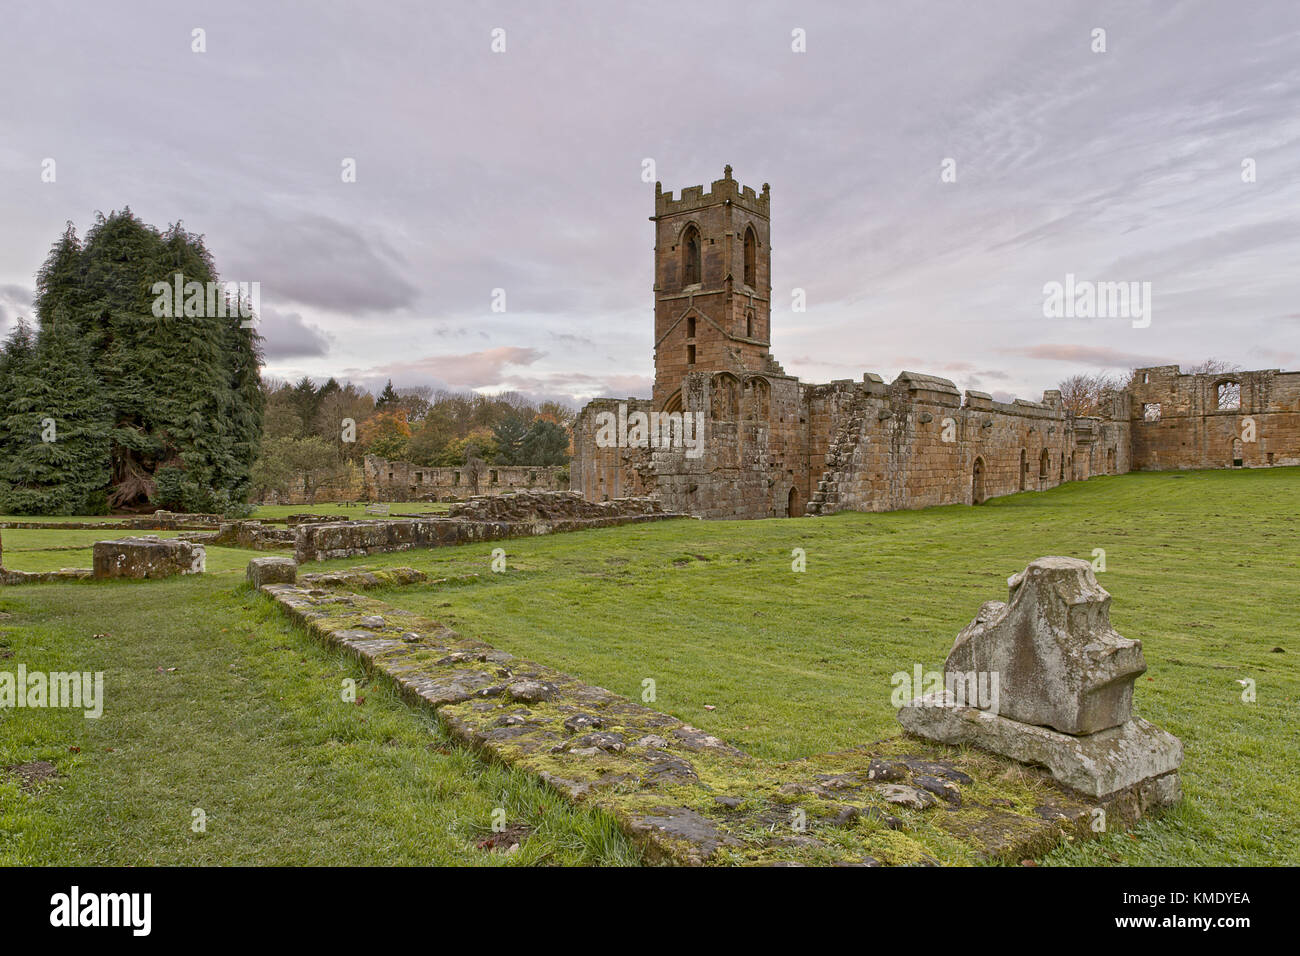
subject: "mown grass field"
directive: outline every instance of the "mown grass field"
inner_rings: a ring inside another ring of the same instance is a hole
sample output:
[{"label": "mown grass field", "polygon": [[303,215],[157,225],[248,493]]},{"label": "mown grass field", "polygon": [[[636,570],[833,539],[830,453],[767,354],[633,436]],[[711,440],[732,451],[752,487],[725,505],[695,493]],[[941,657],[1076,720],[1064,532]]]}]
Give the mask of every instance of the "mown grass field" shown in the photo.
[{"label": "mown grass field", "polygon": [[[1300,666],[1300,543],[1300,468],[1265,471],[1134,474],[997,499],[984,506],[753,522],[677,521],[330,563],[417,566],[436,578],[478,573],[476,580],[395,590],[380,595],[515,653],[554,665],[636,699],[648,677],[656,682],[656,705],[763,758],[782,760],[864,743],[898,732],[890,700],[893,674],[940,667],[953,639],[985,600],[1005,599],[1007,577],[1039,555],[1107,556],[1100,582],[1113,594],[1112,622],[1123,635],[1143,639],[1149,670],[1138,682],[1134,709],[1184,740],[1183,804],[1132,832],[1056,851],[1043,862],[1061,864],[1283,864],[1300,860]],[[56,711],[0,711],[0,765],[43,759],[57,764],[61,777],[33,793],[0,776],[0,862],[226,863],[487,862],[608,863],[635,857],[603,817],[568,810],[527,781],[446,746],[433,722],[375,686],[361,708],[339,702],[339,682],[357,668],[317,646],[236,582],[249,552],[209,548],[210,575],[196,581],[30,586],[0,590],[0,668],[105,670],[110,697],[101,721]],[[514,821],[540,828],[513,858],[478,850],[493,807],[501,805]],[[4,532],[6,565],[36,571],[37,551],[10,551],[11,536],[83,532]],[[207,834],[189,831],[194,806],[210,814]],[[494,546],[508,553],[505,573],[489,570]],[[806,572],[790,570],[795,547],[806,552]],[[1255,681],[1257,701],[1243,702],[1241,680]]]},{"label": "mown grass field", "polygon": [[[0,669],[104,671],[104,716],[87,720],[79,710],[0,710],[0,767],[47,760],[59,776],[28,791],[13,774],[0,773],[0,865],[439,865],[620,864],[638,860],[607,817],[574,809],[521,774],[487,764],[447,740],[431,717],[400,702],[385,685],[370,685],[353,660],[326,650],[228,574],[160,581],[25,586],[0,590]],[[501,807],[506,824],[535,829],[514,854],[477,846],[492,837],[493,812]],[[360,705],[342,700],[343,679],[356,679]],[[206,831],[194,832],[195,809],[206,813]]]},{"label": "mown grass field", "polygon": [[[1300,859],[1300,540],[1300,468],[1265,471],[1127,475],[1001,498],[982,506],[754,522],[674,522],[503,543],[509,571],[489,573],[491,545],[375,557],[368,564],[415,564],[437,577],[481,571],[476,584],[391,591],[386,597],[512,652],[560,667],[628,696],[639,697],[644,679],[655,680],[658,706],[761,757],[788,759],[863,743],[896,733],[891,676],[915,667],[940,669],[955,636],[986,600],[1006,600],[1006,578],[1042,554],[1093,558],[1094,549],[1105,549],[1107,570],[1097,577],[1113,596],[1112,623],[1121,634],[1142,639],[1149,670],[1138,682],[1134,709],[1185,741],[1184,804],[1137,831],[1053,855],[1058,863],[1210,864],[1293,863]],[[807,571],[791,572],[793,548],[805,549]],[[1243,703],[1241,679],[1256,682],[1257,702]]]}]

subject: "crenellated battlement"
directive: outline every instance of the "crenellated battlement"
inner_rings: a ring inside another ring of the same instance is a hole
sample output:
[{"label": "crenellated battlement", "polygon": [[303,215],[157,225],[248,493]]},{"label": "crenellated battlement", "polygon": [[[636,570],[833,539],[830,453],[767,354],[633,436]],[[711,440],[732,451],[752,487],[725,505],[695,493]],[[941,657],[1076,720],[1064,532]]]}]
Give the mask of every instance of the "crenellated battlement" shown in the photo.
[{"label": "crenellated battlement", "polygon": [[664,192],[660,182],[656,182],[655,215],[652,219],[692,211],[727,202],[733,203],[757,215],[770,219],[770,186],[765,182],[759,194],[750,186],[743,186],[732,177],[732,166],[726,165],[723,178],[711,182],[709,191],[705,192],[702,185],[683,187],[680,198],[674,199],[673,191]]}]

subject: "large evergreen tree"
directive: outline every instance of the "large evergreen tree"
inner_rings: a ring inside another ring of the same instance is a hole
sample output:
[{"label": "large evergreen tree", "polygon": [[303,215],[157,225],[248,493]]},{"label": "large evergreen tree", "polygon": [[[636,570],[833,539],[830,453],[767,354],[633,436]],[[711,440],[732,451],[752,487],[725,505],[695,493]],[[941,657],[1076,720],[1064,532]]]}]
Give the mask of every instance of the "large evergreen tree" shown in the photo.
[{"label": "large evergreen tree", "polygon": [[[171,282],[178,273],[185,282],[220,282],[217,270],[201,236],[186,231],[178,222],[161,232],[126,210],[99,217],[81,242],[71,225],[54,245],[37,278],[38,337],[34,345],[15,332],[6,343],[1,374],[13,379],[0,403],[0,450],[18,453],[12,464],[0,467],[0,490],[11,489],[0,505],[10,511],[48,511],[95,506],[100,491],[112,507],[168,506],[193,510],[228,510],[246,499],[260,439],[264,401],[260,385],[260,337],[240,319],[234,302],[226,313],[155,315],[155,282]],[[28,447],[33,417],[52,419],[69,443],[42,450]],[[70,365],[79,361],[80,379]]]}]

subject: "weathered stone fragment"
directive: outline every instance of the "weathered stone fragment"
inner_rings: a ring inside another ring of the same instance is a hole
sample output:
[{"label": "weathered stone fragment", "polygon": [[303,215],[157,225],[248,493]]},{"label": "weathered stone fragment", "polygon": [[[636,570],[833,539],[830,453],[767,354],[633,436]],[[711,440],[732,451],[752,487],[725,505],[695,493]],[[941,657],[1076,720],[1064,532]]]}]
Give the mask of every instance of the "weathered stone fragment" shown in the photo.
[{"label": "weathered stone fragment", "polygon": [[1089,562],[1067,557],[1042,557],[1009,579],[1008,603],[986,602],[973,622],[959,634],[945,664],[945,678],[955,675],[997,675],[996,712],[1007,718],[1072,734],[1088,734],[1124,724],[1131,716],[1133,680],[1147,669],[1139,641],[1123,638],[1111,628],[1109,620],[1110,595],[1098,584]]},{"label": "weathered stone fragment", "polygon": [[93,545],[93,575],[96,579],[111,578],[159,578],[182,574],[198,574],[205,570],[206,549],[201,545],[174,539],[161,539],[155,536],[143,536],[98,542]]},{"label": "weathered stone fragment", "polygon": [[885,784],[879,787],[879,791],[887,802],[917,810],[923,810],[935,806],[937,802],[936,798],[929,793],[911,786],[899,784]]},{"label": "weathered stone fragment", "polygon": [[[1109,594],[1098,585],[1089,562],[1063,557],[1043,557],[1009,579],[1010,601],[985,603],[975,620],[960,633],[945,665],[945,689],[913,700],[899,710],[898,721],[911,733],[950,745],[971,746],[1031,765],[1045,767],[1059,783],[1090,797],[1123,804],[1123,815],[1132,820],[1149,808],[1178,800],[1177,770],[1184,756],[1181,741],[1131,713],[1134,678],[1146,669],[1140,642],[1121,637],[1109,625]],[[913,767],[913,783],[945,799],[960,798],[954,775],[938,764]],[[998,677],[994,699],[971,702],[954,690],[972,685],[954,678],[979,674]]]},{"label": "weathered stone fragment", "polygon": [[296,581],[297,571],[297,563],[292,558],[283,556],[253,558],[246,567],[246,578],[255,589],[265,584],[292,584]]}]

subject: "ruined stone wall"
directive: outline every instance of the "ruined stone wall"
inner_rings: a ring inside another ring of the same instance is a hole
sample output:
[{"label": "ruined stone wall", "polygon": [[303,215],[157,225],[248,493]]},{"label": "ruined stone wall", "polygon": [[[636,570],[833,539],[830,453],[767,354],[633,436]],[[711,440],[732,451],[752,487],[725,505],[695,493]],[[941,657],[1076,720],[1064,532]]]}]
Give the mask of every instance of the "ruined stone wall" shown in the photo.
[{"label": "ruined stone wall", "polygon": [[[1096,474],[1127,471],[1127,424],[1066,416],[1054,391],[1044,397],[1050,401],[1001,403],[978,391],[964,396],[946,379],[906,371],[891,385],[870,372],[859,382],[844,380],[808,386],[789,376],[692,372],[683,378],[682,399],[685,412],[700,412],[705,419],[704,455],[693,459],[682,449],[595,448],[595,412],[617,409],[616,400],[595,401],[580,415],[575,435],[574,486],[591,500],[632,485],[639,494],[654,494],[667,510],[714,518],[759,518],[853,510],[878,511],[972,502],[1024,490],[1041,490]],[[650,402],[627,403],[627,407],[650,411]]]},{"label": "ruined stone wall", "polygon": [[603,447],[597,442],[598,420],[604,412],[618,417],[621,408],[629,415],[638,411],[649,413],[654,408],[650,400],[632,398],[624,399],[600,398],[587,404],[573,425],[574,454],[569,466],[570,488],[581,493],[586,500],[597,502],[623,497],[649,495],[655,490],[649,450],[612,446]]},{"label": "ruined stone wall", "polygon": [[458,508],[455,516],[420,518],[304,523],[295,526],[295,559],[300,563],[339,558],[572,531],[680,517],[665,512],[656,500],[629,498],[592,503],[576,493],[537,492],[495,496],[478,496]]},{"label": "ruined stone wall", "polygon": [[855,386],[847,423],[829,457],[827,471],[814,496],[812,513],[828,513],[839,510],[886,511],[953,503],[973,503],[1004,494],[1051,488],[1070,478],[1069,456],[1075,446],[1072,425],[1058,407],[1021,400],[1011,403],[995,402],[985,393],[967,392],[964,401],[951,381],[907,372],[886,387],[876,375]]},{"label": "ruined stone wall", "polygon": [[[1300,373],[1269,370],[1213,374],[1183,374],[1177,365],[1137,369],[1126,390],[1131,399],[1129,418],[1132,437],[1133,469],[1144,470],[1233,467],[1236,460],[1245,468],[1300,464]],[[1232,382],[1239,383],[1239,408],[1219,409],[1219,385]],[[1249,441],[1251,422],[1254,428],[1254,441]]]},{"label": "ruined stone wall", "polygon": [[[996,402],[985,392],[961,392],[947,379],[905,371],[891,384],[874,374],[812,386],[787,375],[770,353],[770,191],[739,186],[726,166],[722,180],[683,189],[679,199],[655,184],[655,381],[652,399],[596,399],[579,414],[574,434],[573,487],[592,502],[630,494],[656,496],[667,510],[712,518],[762,518],[852,510],[881,511],[983,501],[988,498],[1138,469],[1300,464],[1300,374],[1273,370],[1214,376],[1182,375],[1176,366],[1138,370],[1130,387],[1109,398],[1096,417],[1079,417],[1065,410],[1058,391],[1044,392],[1043,401]],[[633,411],[700,413],[706,422],[703,456],[691,457],[683,448],[598,447],[598,416],[621,407]],[[1241,409],[1220,410],[1216,388],[1226,379],[1241,382]],[[1164,410],[1158,421],[1146,420],[1144,407],[1155,403]]]},{"label": "ruined stone wall", "polygon": [[807,500],[808,478],[806,448],[807,420],[799,380],[781,375],[689,372],[683,381],[682,394],[685,411],[700,414],[704,422],[702,456],[692,459],[684,449],[658,450],[651,454],[655,484],[654,490],[666,509],[715,518],[758,518],[787,516],[792,488],[795,492],[797,514]]},{"label": "ruined stone wall", "polygon": [[406,462],[391,461],[378,456],[365,456],[363,468],[363,479],[366,501],[460,500],[478,494],[500,494],[520,490],[563,490],[568,486],[563,477],[566,470],[564,466],[510,466],[486,465],[482,468],[476,489],[465,466],[443,467],[421,466]]}]

